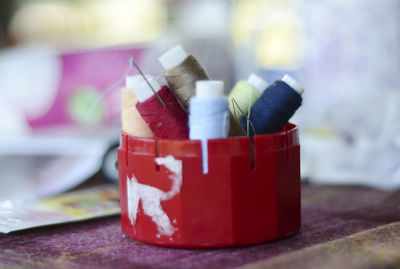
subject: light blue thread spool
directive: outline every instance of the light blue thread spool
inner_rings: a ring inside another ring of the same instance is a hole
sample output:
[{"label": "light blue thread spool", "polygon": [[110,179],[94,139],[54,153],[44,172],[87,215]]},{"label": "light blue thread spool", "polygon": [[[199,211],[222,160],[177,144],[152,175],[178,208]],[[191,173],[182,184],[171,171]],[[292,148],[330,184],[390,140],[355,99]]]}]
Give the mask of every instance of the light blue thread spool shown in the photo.
[{"label": "light blue thread spool", "polygon": [[192,97],[190,101],[190,105],[189,126],[190,130],[189,135],[190,139],[197,140],[201,140],[203,173],[208,174],[208,154],[207,139],[216,139],[228,137],[229,129],[229,104],[228,100],[223,93],[223,81],[196,81],[196,96]]}]

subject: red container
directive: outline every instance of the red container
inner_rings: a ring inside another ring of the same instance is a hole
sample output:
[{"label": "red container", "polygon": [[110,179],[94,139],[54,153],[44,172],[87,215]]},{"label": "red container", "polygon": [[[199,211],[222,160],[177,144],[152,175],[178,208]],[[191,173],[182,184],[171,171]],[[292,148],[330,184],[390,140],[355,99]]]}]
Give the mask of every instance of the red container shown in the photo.
[{"label": "red container", "polygon": [[217,247],[240,246],[270,241],[290,235],[299,230],[301,225],[300,204],[300,151],[298,129],[295,125],[289,124],[281,131],[274,134],[255,136],[253,145],[248,137],[208,140],[209,172],[203,175],[202,167],[201,142],[193,140],[160,140],[131,137],[122,133],[118,153],[119,179],[121,198],[122,231],[131,238],[153,244],[174,247]]}]

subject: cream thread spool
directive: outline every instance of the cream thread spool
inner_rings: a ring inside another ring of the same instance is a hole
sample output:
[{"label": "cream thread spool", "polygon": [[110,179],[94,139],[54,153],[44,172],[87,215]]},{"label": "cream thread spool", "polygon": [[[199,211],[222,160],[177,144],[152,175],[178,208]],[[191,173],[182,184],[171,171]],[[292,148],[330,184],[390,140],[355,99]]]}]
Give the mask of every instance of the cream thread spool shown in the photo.
[{"label": "cream thread spool", "polygon": [[261,95],[263,91],[268,87],[268,83],[259,77],[253,74],[252,73],[246,81],[238,81],[232,90],[229,95],[229,107],[230,111],[238,122],[239,122],[243,115],[247,115],[248,111],[251,107]]},{"label": "cream thread spool", "polygon": [[152,132],[147,124],[143,119],[137,110],[136,105],[138,101],[132,90],[135,84],[135,76],[127,76],[126,79],[126,87],[121,89],[121,111],[122,131],[131,136],[142,137],[149,137],[147,138],[154,137]]}]

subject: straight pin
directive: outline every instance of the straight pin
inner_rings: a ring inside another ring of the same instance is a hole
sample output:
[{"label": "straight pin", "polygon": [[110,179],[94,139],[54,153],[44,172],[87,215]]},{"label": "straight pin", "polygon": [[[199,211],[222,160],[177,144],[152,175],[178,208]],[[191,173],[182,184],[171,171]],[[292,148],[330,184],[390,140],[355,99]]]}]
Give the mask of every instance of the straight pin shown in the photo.
[{"label": "straight pin", "polygon": [[130,61],[132,61],[132,63],[137,70],[140,74],[151,89],[152,90],[154,94],[164,107],[167,105],[165,103],[154,89],[140,69],[135,62],[132,56],[131,55]]}]

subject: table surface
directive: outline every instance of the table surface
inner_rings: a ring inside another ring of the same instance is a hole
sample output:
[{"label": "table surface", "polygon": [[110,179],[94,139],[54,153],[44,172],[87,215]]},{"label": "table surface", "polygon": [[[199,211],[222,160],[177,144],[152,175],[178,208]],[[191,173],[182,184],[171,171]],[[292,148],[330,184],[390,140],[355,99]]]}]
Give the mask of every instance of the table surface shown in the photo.
[{"label": "table surface", "polygon": [[400,191],[387,192],[358,187],[342,187],[302,185],[302,231],[288,238],[269,243],[239,248],[201,249],[177,249],[153,246],[127,238],[121,233],[119,216],[77,223],[38,228],[0,236],[0,268],[153,268],[231,268],[235,267],[256,268],[288,268],[296,265],[296,268],[319,268],[323,266],[330,268],[359,268],[383,266],[400,268]]}]

